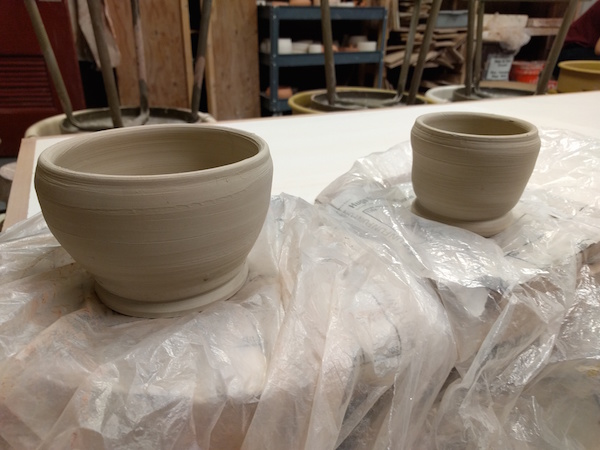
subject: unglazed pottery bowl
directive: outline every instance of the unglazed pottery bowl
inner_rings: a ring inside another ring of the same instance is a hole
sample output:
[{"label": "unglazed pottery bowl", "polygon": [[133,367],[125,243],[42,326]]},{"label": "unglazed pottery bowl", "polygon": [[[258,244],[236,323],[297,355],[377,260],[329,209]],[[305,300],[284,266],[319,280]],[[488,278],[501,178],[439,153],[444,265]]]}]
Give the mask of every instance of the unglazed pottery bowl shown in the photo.
[{"label": "unglazed pottery bowl", "polygon": [[564,61],[559,64],[560,71],[557,83],[557,90],[561,93],[600,90],[600,61],[596,60],[574,60],[570,61]]},{"label": "unglazed pottery bowl", "polygon": [[514,118],[488,114],[462,112],[427,113],[417,118],[411,132],[411,143],[413,155],[412,172],[412,183],[416,198],[412,209],[418,215],[465,228],[485,236],[496,234],[510,224],[512,217],[511,211],[520,199],[534,168],[540,148],[540,140],[537,129],[533,124]]},{"label": "unglazed pottery bowl", "polygon": [[171,124],[124,128],[79,135],[55,144],[40,155],[35,175],[35,187],[44,217],[51,231],[68,253],[95,277],[97,296],[111,309],[129,315],[141,317],[175,316],[199,310],[213,302],[229,298],[245,283],[248,271],[246,259],[263,225],[269,205],[272,179],[272,162],[266,141],[252,134],[225,128],[203,125]]}]

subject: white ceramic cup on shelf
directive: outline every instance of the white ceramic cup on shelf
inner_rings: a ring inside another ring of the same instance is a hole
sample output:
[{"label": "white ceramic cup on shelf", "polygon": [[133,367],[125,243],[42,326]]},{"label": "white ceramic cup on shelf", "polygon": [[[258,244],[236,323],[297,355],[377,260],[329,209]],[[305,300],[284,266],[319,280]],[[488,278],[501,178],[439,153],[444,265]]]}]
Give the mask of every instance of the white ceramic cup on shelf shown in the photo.
[{"label": "white ceramic cup on shelf", "polygon": [[377,50],[377,42],[375,41],[363,41],[357,43],[357,47],[358,51],[365,52],[372,52]]},{"label": "white ceramic cup on shelf", "polygon": [[323,48],[322,44],[318,43],[314,43],[310,45],[308,49],[308,53],[316,54],[319,53],[323,53]]},{"label": "white ceramic cup on shelf", "polygon": [[278,53],[281,54],[289,54],[293,53],[292,40],[289,38],[279,38],[278,41]]},{"label": "white ceramic cup on shelf", "polygon": [[308,52],[308,49],[312,42],[300,41],[296,42],[292,42],[292,52],[295,54],[303,54]]},{"label": "white ceramic cup on shelf", "polygon": [[367,36],[363,35],[354,35],[349,38],[349,45],[352,47],[358,47],[358,45],[360,42],[364,42],[368,41],[368,40]]}]

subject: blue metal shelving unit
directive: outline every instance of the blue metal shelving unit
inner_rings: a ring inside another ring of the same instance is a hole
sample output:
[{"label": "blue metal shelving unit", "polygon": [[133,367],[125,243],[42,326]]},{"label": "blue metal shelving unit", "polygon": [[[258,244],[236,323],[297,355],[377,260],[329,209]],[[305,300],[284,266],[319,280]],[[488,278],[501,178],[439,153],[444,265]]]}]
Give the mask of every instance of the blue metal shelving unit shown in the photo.
[{"label": "blue metal shelving unit", "polygon": [[[324,54],[279,54],[277,45],[280,34],[281,21],[290,20],[321,21],[320,7],[303,7],[273,6],[258,6],[258,19],[269,21],[270,54],[260,53],[260,63],[269,67],[269,77],[270,95],[261,94],[261,103],[264,108],[274,114],[278,115],[290,110],[287,100],[278,99],[277,94],[279,86],[279,69],[283,67],[295,67],[324,66]],[[334,54],[335,65],[354,64],[374,64],[378,65],[377,76],[377,86],[382,87],[383,67],[383,62],[387,21],[387,8],[377,7],[364,8],[360,7],[351,8],[345,7],[331,7],[331,21],[338,21],[379,21],[378,50],[371,52],[339,52]]]}]

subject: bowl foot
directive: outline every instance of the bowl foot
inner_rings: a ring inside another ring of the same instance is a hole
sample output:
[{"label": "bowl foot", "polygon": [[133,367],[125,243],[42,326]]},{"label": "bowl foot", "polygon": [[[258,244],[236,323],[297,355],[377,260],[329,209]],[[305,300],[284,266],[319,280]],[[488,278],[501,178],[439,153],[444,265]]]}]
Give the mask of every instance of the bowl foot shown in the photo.
[{"label": "bowl foot", "polygon": [[99,284],[95,282],[95,291],[102,302],[111,309],[119,313],[131,316],[148,318],[171,317],[180,316],[187,313],[201,310],[213,303],[230,298],[245,284],[248,276],[248,265],[246,261],[233,278],[220,286],[210,291],[188,298],[170,301],[158,302],[151,301],[146,302],[125,298],[108,291]]},{"label": "bowl foot", "polygon": [[484,237],[490,237],[502,231],[512,224],[515,219],[512,210],[502,216],[491,220],[477,221],[465,221],[444,217],[431,212],[425,208],[415,199],[412,204],[411,211],[415,214],[421,217],[465,229],[478,234]]}]

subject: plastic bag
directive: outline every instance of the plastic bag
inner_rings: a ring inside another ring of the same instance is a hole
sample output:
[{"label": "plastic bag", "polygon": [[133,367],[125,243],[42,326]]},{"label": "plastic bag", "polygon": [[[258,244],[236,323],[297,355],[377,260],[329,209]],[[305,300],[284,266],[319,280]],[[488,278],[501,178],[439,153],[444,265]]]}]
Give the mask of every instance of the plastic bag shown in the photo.
[{"label": "plastic bag", "polygon": [[283,449],[411,447],[454,362],[454,345],[447,319],[431,287],[405,270],[390,271],[383,260],[320,208],[289,196],[274,197],[265,227],[250,257],[251,274],[247,283],[233,298],[198,313],[172,319],[137,319],[113,313],[97,301],[91,277],[68,257],[44,228],[38,215],[1,236],[2,272],[0,335],[0,442],[10,448],[205,448]]},{"label": "plastic bag", "polygon": [[600,302],[597,277],[600,233],[599,184],[600,144],[595,140],[560,131],[544,130],[542,134],[542,150],[529,185],[515,210],[517,220],[506,230],[490,239],[485,239],[459,229],[420,219],[408,212],[414,196],[409,180],[411,155],[408,143],[358,161],[351,171],[332,183],[317,200],[343,215],[358,228],[366,240],[391,263],[400,257],[412,260],[422,276],[434,284],[450,320],[458,350],[456,368],[431,412],[418,448],[519,449],[523,448],[564,449],[596,448],[600,438],[600,333]]},{"label": "plastic bag", "polygon": [[273,197],[265,227],[250,256],[251,274],[244,288],[231,299],[198,313],[172,319],[135,319],[110,312],[95,297],[91,277],[60,248],[38,216],[0,234],[0,448],[97,448],[388,449],[479,448],[503,449],[594,448],[600,440],[600,332],[600,299],[597,279],[600,233],[599,142],[559,131],[545,130],[538,165],[516,210],[515,224],[489,240],[467,231],[416,217],[409,209],[414,197],[410,181],[411,156],[409,143],[360,159],[350,171],[331,183],[313,205],[286,195]]}]

